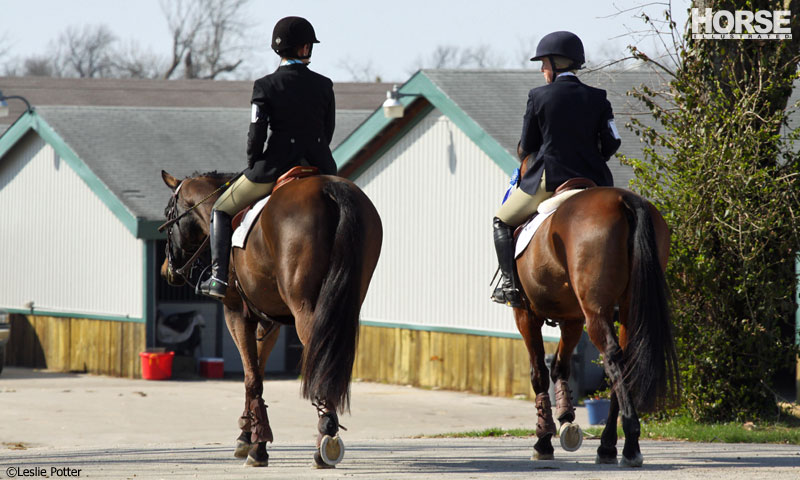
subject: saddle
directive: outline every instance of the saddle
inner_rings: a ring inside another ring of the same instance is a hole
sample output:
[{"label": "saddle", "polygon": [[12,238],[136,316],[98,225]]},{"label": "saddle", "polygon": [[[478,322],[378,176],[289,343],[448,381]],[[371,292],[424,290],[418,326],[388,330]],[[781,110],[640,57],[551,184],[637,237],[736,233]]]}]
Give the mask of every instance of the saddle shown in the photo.
[{"label": "saddle", "polygon": [[[295,166],[278,178],[272,192],[273,193],[281,187],[294,180],[310,176],[319,174],[319,170],[317,167],[305,166]],[[236,214],[232,220],[232,230],[235,230],[241,223],[245,215],[260,199],[259,199],[249,205],[248,205]]]},{"label": "saddle", "polygon": [[597,187],[596,183],[590,179],[582,177],[577,177],[568,180],[557,187],[552,197],[542,202],[537,208],[537,212],[532,215],[528,219],[515,229],[513,238],[517,239],[525,226],[529,224],[532,218],[539,214],[546,214],[555,211],[561,204],[572,196],[585,189]]}]

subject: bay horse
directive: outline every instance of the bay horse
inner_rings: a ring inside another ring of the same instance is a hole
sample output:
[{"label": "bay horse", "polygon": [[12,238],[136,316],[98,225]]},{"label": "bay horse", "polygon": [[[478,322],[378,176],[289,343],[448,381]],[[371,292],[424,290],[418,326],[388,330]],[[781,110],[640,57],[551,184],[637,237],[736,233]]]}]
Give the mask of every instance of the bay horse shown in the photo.
[{"label": "bay horse", "polygon": [[[267,358],[277,339],[280,325],[294,325],[304,347],[302,358],[302,393],[317,409],[319,431],[314,459],[318,468],[332,468],[344,455],[344,443],[337,434],[340,427],[337,414],[349,410],[350,381],[356,349],[360,310],[380,254],[382,239],[382,224],[375,206],[356,185],[342,177],[315,175],[293,180],[276,189],[253,226],[244,248],[232,248],[227,295],[222,299],[226,323],[240,353],[244,370],[245,408],[239,422],[241,433],[236,442],[235,457],[247,458],[245,466],[268,466],[267,442],[273,442],[273,436],[263,398],[263,375]],[[179,180],[163,170],[162,179],[173,192],[166,210],[167,221],[161,229],[167,229],[167,255],[160,272],[171,285],[181,285],[189,279],[194,264],[207,243],[212,205],[226,185],[231,183],[232,175],[215,173],[198,174]]]},{"label": "bay horse", "polygon": [[[596,463],[617,463],[617,417],[621,410],[625,439],[621,463],[628,466],[641,466],[643,462],[639,446],[640,426],[637,412],[653,409],[676,398],[679,387],[677,376],[677,356],[673,338],[665,275],[669,252],[669,229],[661,214],[645,199],[627,190],[608,187],[587,188],[565,200],[552,215],[545,220],[516,262],[526,307],[514,309],[515,320],[530,356],[531,377],[538,417],[533,459],[553,459],[551,439],[556,432],[548,390],[550,379],[555,383],[556,418],[561,423],[560,440],[567,451],[578,449],[582,438],[581,428],[573,424],[575,415],[568,384],[572,354],[581,337],[584,324],[591,341],[603,355],[604,369],[612,385],[610,413],[597,450]],[[562,336],[548,373],[541,329],[547,318],[556,321]],[[619,335],[615,328],[615,306],[619,311]],[[522,161],[521,176],[528,167],[527,159]]]}]

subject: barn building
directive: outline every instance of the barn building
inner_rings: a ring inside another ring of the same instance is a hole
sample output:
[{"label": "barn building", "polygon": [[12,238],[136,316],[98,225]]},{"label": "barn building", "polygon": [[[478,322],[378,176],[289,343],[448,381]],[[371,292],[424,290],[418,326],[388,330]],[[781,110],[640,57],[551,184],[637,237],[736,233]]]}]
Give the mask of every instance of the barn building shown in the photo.
[{"label": "barn building", "polygon": [[[160,177],[162,168],[179,177],[206,171],[240,171],[245,165],[245,146],[252,82],[5,78],[0,80],[0,89],[7,95],[22,95],[35,106],[27,112],[21,102],[11,102],[13,124],[0,129],[0,203],[7,209],[0,235],[0,309],[10,313],[12,329],[7,355],[8,364],[136,377],[140,375],[139,351],[162,344],[163,321],[172,313],[191,311],[201,313],[201,319],[191,316],[192,322],[205,325],[189,330],[190,338],[174,337],[193,356],[225,357],[226,371],[242,371],[235,345],[226,330],[219,303],[194,295],[190,288],[169,288],[157,273],[164,256],[164,238],[158,231],[170,193]],[[336,84],[337,104],[335,146],[379,104],[388,86],[384,84]],[[294,370],[299,354],[290,332],[284,331],[267,368],[274,371]]]}]

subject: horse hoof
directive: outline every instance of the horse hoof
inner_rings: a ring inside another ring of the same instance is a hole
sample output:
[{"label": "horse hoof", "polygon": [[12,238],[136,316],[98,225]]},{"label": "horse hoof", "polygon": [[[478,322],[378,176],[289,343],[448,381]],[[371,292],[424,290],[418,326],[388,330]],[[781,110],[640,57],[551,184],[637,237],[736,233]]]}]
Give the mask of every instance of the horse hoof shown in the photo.
[{"label": "horse hoof", "polygon": [[251,448],[251,444],[237,439],[234,454],[234,458],[247,458],[249,452]]},{"label": "horse hoof", "polygon": [[565,451],[572,452],[576,451],[581,447],[583,440],[583,433],[581,428],[577,424],[569,423],[563,423],[559,430],[559,439],[561,446]]},{"label": "horse hoof", "polygon": [[595,464],[611,464],[615,465],[618,463],[616,457],[602,457],[598,454],[595,459]]},{"label": "horse hoof", "polygon": [[319,451],[314,452],[314,462],[313,467],[317,469],[334,469],[337,468],[333,465],[329,465],[324,462],[321,456]]},{"label": "horse hoof", "polygon": [[257,459],[251,455],[247,455],[247,458],[244,464],[245,467],[268,467],[268,456],[262,460]]},{"label": "horse hoof", "polygon": [[550,460],[554,460],[554,454],[552,453],[541,453],[535,450],[531,458],[531,460],[537,461]]},{"label": "horse hoof", "polygon": [[[328,435],[324,435],[321,440],[318,451],[320,459],[325,466],[333,467],[342,461],[345,451],[345,447],[342,439],[337,434],[334,438]],[[319,461],[315,463],[319,465]]]},{"label": "horse hoof", "polygon": [[636,468],[637,467],[642,467],[643,463],[643,456],[638,451],[637,454],[631,459],[626,458],[623,454],[620,464],[623,466]]}]

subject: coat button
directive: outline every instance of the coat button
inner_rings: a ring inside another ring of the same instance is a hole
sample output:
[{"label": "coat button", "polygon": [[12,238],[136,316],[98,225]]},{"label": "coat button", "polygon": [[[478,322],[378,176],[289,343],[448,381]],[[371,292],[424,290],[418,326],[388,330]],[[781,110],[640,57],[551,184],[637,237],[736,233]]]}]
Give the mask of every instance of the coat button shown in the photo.
[{"label": "coat button", "polygon": [[294,138],[290,138],[290,143],[294,144],[295,143],[295,139]]}]

